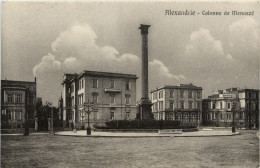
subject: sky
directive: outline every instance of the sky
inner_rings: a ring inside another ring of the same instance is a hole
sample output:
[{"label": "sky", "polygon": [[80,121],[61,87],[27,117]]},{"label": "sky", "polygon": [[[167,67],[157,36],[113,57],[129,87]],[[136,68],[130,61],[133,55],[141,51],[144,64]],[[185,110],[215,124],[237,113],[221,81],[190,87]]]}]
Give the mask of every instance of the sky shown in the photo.
[{"label": "sky", "polygon": [[[10,80],[33,81],[37,77],[37,97],[42,97],[44,101],[52,101],[56,105],[62,91],[62,82],[64,73],[79,73],[85,70],[126,73],[138,75],[137,86],[137,100],[141,98],[141,34],[138,28],[142,23],[151,25],[148,36],[149,74],[149,90],[166,85],[174,85],[190,83],[203,88],[203,98],[209,96],[213,90],[231,88],[229,87],[252,88],[259,89],[259,60],[260,56],[259,47],[259,5],[255,3],[227,3],[161,2],[52,2],[2,2],[1,78]],[[187,16],[165,15],[165,10],[179,11],[192,10],[197,13],[193,16]],[[225,11],[255,12],[253,16],[244,16],[224,15]],[[222,12],[222,16],[202,15],[202,12]]]}]

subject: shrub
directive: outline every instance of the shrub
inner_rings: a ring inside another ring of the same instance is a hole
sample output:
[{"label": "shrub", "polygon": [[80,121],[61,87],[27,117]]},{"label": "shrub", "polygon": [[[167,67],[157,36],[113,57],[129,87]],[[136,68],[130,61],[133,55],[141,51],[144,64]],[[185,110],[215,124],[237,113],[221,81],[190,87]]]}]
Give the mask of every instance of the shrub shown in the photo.
[{"label": "shrub", "polygon": [[180,121],[162,120],[125,120],[113,120],[105,123],[108,129],[180,129],[181,127],[181,123]]}]

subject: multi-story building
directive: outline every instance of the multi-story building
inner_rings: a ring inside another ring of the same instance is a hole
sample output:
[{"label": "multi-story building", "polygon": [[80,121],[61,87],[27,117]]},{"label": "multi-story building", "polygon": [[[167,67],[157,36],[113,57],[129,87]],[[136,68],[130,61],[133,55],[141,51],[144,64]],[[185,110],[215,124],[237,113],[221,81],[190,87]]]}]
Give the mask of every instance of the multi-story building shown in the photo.
[{"label": "multi-story building", "polygon": [[203,123],[204,125],[221,126],[232,126],[233,124],[238,127],[247,127],[251,126],[258,127],[259,119],[258,120],[259,98],[259,90],[251,89],[244,89],[240,90],[239,88],[230,88],[230,89],[214,91],[213,93],[214,94],[203,100],[202,117]]},{"label": "multi-story building", "polygon": [[36,114],[36,77],[34,82],[18,81],[5,80],[1,80],[1,116],[2,128],[6,127],[7,128],[18,128],[22,127],[26,120],[29,121],[31,128],[34,121]]},{"label": "multi-story building", "polygon": [[63,84],[63,118],[64,124],[72,123],[78,127],[82,126],[82,125],[86,126],[87,122],[87,116],[84,110],[84,102],[88,101],[93,102],[97,111],[91,112],[89,116],[90,124],[93,128],[93,125],[104,125],[105,121],[114,120],[135,119],[137,111],[136,102],[136,75],[116,73],[101,72],[91,71],[84,71],[79,74],[65,74]]},{"label": "multi-story building", "polygon": [[242,114],[243,112],[245,127],[251,129],[252,127],[256,127],[259,128],[259,90],[255,89],[241,89],[240,91],[239,89],[239,93],[240,109]]},{"label": "multi-story building", "polygon": [[[218,90],[213,92],[213,95],[209,96],[208,95],[208,99],[203,99],[202,118],[203,122],[201,122],[205,125],[224,126],[228,125],[231,126],[233,122],[233,114],[234,110],[239,111],[239,107],[238,89],[236,88],[230,88],[232,89],[222,90]],[[238,122],[243,123],[243,114],[239,116],[241,117]]]},{"label": "multi-story building", "polygon": [[193,125],[200,123],[201,121],[200,116],[201,118],[202,100],[202,87],[199,87],[195,86],[191,83],[192,84],[181,84],[176,86],[172,86],[166,85],[166,86],[154,89],[149,93],[151,93],[153,106],[152,107],[152,111],[156,120],[175,120],[182,121],[182,123],[191,124],[195,124]]}]

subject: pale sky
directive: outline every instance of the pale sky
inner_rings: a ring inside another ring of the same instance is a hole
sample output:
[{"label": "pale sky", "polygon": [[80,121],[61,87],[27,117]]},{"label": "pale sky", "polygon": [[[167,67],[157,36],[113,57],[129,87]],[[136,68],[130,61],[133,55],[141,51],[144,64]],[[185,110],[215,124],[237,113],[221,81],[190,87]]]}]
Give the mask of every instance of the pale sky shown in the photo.
[{"label": "pale sky", "polygon": [[[90,70],[136,74],[139,78],[137,82],[137,100],[140,99],[141,79],[141,36],[138,28],[140,24],[151,24],[148,37],[149,69],[149,90],[166,85],[175,85],[183,83],[192,83],[203,88],[203,94],[205,98],[217,89],[224,89],[232,87],[249,88],[259,88],[259,19],[259,5],[255,3],[207,3],[145,2],[83,2],[79,3],[63,2],[50,3],[44,2],[2,2],[2,64],[1,75],[2,79],[29,81],[33,81],[35,75],[37,79],[37,96],[49,101],[57,102],[62,90],[61,84],[64,73],[79,73],[84,70]],[[165,15],[165,10],[179,11],[192,10],[196,12],[196,16],[173,16]],[[225,11],[255,12],[253,16],[224,16]],[[202,11],[222,12],[222,16],[214,16],[202,15]]]}]

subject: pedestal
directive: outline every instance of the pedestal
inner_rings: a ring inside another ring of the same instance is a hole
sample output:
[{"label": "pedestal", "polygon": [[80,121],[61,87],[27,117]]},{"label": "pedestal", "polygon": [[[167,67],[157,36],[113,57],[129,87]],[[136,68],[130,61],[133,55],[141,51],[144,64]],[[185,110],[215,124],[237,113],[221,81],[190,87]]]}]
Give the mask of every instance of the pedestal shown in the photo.
[{"label": "pedestal", "polygon": [[91,128],[89,127],[87,127],[87,135],[91,135]]},{"label": "pedestal", "polygon": [[142,97],[141,102],[138,106],[138,112],[136,118],[137,119],[145,120],[149,120],[154,119],[154,116],[152,112],[152,105],[151,101],[147,98],[143,98]]}]

